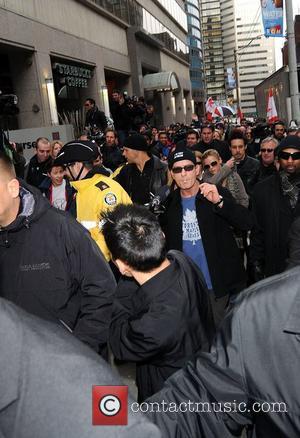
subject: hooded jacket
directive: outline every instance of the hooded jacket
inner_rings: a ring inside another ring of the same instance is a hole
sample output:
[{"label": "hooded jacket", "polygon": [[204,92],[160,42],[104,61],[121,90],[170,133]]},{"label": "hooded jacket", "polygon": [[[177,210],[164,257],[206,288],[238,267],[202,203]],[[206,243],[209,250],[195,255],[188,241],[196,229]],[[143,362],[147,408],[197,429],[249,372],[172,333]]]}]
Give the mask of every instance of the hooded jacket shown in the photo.
[{"label": "hooded jacket", "polygon": [[39,317],[59,323],[73,332],[76,337],[88,344],[98,352],[105,348],[107,340],[115,282],[113,275],[108,265],[87,231],[74,219],[69,214],[51,207],[48,201],[35,189],[22,182],[20,192],[21,201],[18,217],[8,226],[0,229],[0,295]]}]

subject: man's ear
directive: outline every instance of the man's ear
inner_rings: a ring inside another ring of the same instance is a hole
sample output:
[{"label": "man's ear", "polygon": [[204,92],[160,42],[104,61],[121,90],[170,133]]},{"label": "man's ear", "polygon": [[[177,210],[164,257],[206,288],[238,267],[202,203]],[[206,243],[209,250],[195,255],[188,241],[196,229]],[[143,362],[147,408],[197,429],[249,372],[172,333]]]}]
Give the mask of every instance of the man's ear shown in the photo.
[{"label": "man's ear", "polygon": [[19,196],[20,186],[19,181],[15,178],[12,179],[12,180],[8,182],[8,190],[12,198],[17,198]]},{"label": "man's ear", "polygon": [[132,270],[126,263],[119,259],[115,259],[114,262],[118,268],[122,276],[123,275],[128,277],[132,277]]}]

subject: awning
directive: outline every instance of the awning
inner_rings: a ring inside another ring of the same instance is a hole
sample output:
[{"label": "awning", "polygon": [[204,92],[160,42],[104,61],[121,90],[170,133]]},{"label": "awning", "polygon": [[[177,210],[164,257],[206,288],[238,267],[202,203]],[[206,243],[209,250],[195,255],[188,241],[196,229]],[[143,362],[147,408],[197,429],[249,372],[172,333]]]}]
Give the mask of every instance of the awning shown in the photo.
[{"label": "awning", "polygon": [[180,91],[180,84],[176,73],[170,71],[168,72],[163,72],[148,74],[143,77],[144,89],[146,91]]}]

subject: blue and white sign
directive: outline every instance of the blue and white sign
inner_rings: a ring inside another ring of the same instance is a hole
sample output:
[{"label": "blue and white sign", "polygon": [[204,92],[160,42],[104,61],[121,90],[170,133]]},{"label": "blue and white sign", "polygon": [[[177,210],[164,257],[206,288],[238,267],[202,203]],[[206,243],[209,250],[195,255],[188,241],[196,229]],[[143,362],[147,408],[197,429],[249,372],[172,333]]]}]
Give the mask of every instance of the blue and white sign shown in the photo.
[{"label": "blue and white sign", "polygon": [[264,33],[266,37],[283,37],[283,0],[261,0],[261,6],[262,14],[264,29]]}]

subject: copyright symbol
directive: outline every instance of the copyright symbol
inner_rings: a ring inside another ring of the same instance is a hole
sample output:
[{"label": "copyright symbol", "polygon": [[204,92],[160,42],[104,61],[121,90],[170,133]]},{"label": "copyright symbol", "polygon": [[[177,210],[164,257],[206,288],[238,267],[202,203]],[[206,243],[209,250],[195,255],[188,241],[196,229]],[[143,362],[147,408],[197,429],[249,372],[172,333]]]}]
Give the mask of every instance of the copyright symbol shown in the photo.
[{"label": "copyright symbol", "polygon": [[102,414],[106,416],[114,416],[118,414],[121,409],[121,403],[119,399],[119,398],[114,395],[108,394],[110,395],[106,395],[100,399],[99,404],[99,409]]}]

